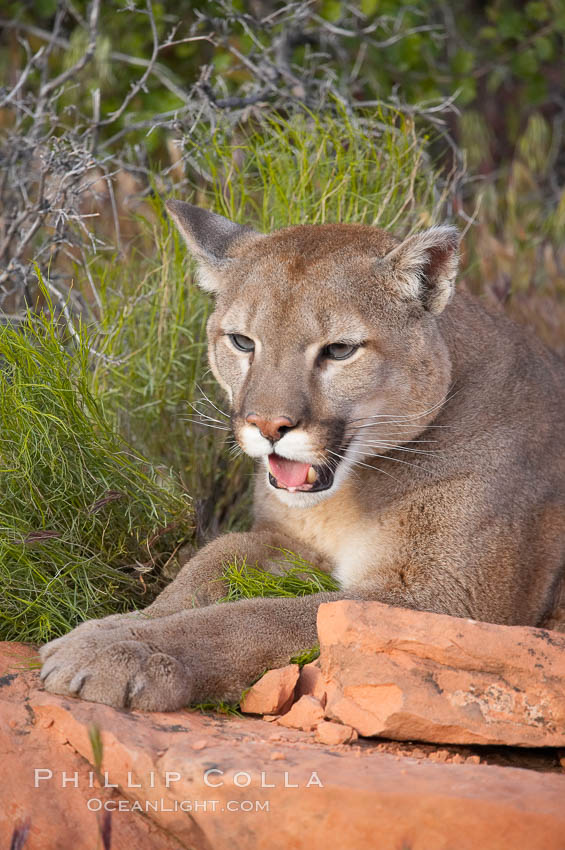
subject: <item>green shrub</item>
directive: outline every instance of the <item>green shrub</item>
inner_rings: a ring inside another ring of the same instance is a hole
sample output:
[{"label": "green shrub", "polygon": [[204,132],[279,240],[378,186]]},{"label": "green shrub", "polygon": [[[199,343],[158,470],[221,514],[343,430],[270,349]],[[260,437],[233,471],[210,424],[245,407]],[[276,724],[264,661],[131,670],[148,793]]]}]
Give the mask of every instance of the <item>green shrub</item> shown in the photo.
[{"label": "green shrub", "polygon": [[90,337],[82,327],[73,341],[63,345],[56,323],[45,315],[29,316],[18,329],[8,325],[0,328],[0,484],[2,495],[0,519],[0,632],[1,638],[38,641],[59,635],[82,620],[124,609],[133,599],[141,603],[147,586],[149,596],[159,567],[171,557],[176,542],[191,531],[191,514],[188,498],[173,476],[160,473],[125,441],[112,426],[101,401],[92,394]]}]

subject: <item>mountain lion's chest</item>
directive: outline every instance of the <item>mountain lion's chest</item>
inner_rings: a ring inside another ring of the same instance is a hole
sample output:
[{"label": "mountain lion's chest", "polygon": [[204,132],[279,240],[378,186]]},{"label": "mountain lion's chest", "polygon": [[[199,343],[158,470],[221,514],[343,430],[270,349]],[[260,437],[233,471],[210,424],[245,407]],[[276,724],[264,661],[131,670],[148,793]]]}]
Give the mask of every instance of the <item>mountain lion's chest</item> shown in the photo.
[{"label": "mountain lion's chest", "polygon": [[361,510],[352,494],[345,485],[334,498],[329,499],[310,509],[284,508],[280,511],[280,504],[276,505],[276,523],[290,537],[315,549],[328,559],[334,566],[332,573],[345,590],[361,584],[376,570],[384,569],[395,557],[399,544],[398,524],[396,516],[378,515],[372,516]]}]

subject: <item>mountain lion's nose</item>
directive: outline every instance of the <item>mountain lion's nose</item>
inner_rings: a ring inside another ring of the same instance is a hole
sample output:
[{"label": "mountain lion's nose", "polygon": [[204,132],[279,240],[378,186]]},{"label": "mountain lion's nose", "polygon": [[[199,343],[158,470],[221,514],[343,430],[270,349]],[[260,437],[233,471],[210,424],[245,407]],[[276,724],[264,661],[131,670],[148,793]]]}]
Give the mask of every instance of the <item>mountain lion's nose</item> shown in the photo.
[{"label": "mountain lion's nose", "polygon": [[266,419],[254,413],[251,413],[246,416],[246,422],[254,425],[259,428],[262,435],[274,442],[278,441],[284,434],[287,431],[294,427],[296,423],[292,422],[292,420],[285,416],[278,417],[271,420]]}]

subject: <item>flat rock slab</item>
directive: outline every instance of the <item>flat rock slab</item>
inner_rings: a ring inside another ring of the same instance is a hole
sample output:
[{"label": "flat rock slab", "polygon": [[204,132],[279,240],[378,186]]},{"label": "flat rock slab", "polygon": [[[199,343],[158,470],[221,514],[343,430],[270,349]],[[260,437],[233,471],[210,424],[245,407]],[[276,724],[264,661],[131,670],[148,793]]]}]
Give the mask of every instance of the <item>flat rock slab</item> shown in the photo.
[{"label": "flat rock slab", "polygon": [[[435,763],[381,753],[376,743],[363,742],[334,748],[315,743],[312,735],[251,719],[223,718],[184,711],[167,714],[127,713],[96,704],[54,696],[40,690],[32,651],[11,644],[0,646],[0,718],[2,766],[0,777],[0,846],[8,848],[15,823],[29,821],[29,834],[23,850],[79,850],[101,846],[102,811],[90,811],[99,801],[110,806],[111,850],[186,848],[197,850],[241,850],[256,847],[272,850],[325,850],[329,847],[428,850],[491,850],[562,850],[565,831],[565,775],[489,765]],[[98,739],[103,747],[97,770],[92,741]],[[100,783],[118,787],[101,788]]]},{"label": "flat rock slab", "polygon": [[[105,801],[116,802],[121,795],[117,789],[89,789],[92,764],[65,741],[65,737],[55,733],[51,719],[40,715],[34,704],[35,698],[43,694],[36,690],[38,661],[36,650],[17,644],[0,643],[0,847],[8,849],[16,829],[22,838],[21,850],[91,850],[103,847],[102,834],[109,838],[112,850],[126,849],[145,850],[180,850],[185,846],[155,822],[128,811],[115,816],[88,810],[87,801],[94,793]],[[51,769],[59,781],[46,790],[39,779],[36,788],[35,769],[47,771]],[[62,788],[63,772],[68,780]]]},{"label": "flat rock slab", "polygon": [[497,625],[393,607],[374,602],[343,601],[319,606],[320,668],[327,688],[326,716],[353,727],[360,735],[441,743],[504,745],[528,747],[565,746],[565,634],[534,628]]}]

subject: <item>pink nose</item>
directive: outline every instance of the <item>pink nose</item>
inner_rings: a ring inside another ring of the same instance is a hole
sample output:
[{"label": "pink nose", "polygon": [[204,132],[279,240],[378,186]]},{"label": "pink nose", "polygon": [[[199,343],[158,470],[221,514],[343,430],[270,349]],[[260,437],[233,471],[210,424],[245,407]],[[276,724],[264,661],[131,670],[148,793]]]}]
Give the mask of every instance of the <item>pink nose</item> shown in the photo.
[{"label": "pink nose", "polygon": [[283,431],[294,427],[294,423],[287,417],[283,416],[268,420],[256,414],[252,413],[247,415],[246,422],[254,425],[259,428],[262,435],[274,442],[280,439],[283,435]]}]

